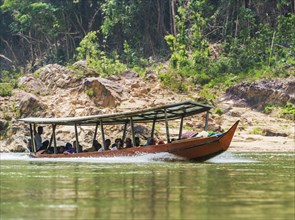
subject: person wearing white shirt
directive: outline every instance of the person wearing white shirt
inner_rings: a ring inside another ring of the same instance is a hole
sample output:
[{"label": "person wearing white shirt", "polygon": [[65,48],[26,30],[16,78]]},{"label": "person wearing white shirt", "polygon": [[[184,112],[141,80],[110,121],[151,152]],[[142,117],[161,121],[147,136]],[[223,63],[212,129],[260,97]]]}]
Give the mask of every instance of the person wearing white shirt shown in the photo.
[{"label": "person wearing white shirt", "polygon": [[39,126],[36,134],[35,135],[34,139],[36,148],[37,151],[45,149],[47,149],[49,142],[48,140],[47,140],[43,142],[42,143],[42,138],[41,136],[43,132],[43,127]]}]

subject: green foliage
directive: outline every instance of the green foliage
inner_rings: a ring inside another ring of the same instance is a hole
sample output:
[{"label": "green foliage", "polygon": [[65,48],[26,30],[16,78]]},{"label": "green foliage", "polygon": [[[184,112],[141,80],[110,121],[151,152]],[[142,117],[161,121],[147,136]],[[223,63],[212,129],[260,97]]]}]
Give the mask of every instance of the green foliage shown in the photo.
[{"label": "green foliage", "polygon": [[187,92],[191,86],[189,82],[185,81],[185,79],[180,76],[175,70],[168,70],[170,71],[163,72],[159,74],[160,79],[163,85],[177,92]]},{"label": "green foliage", "polygon": [[85,92],[89,97],[93,97],[94,95],[94,91],[91,89],[86,90]]},{"label": "green foliage", "polygon": [[22,73],[15,70],[10,72],[8,71],[2,71],[2,77],[0,80],[0,96],[4,97],[7,96],[11,96],[12,94],[13,89],[17,87],[17,84],[18,78],[22,76]]},{"label": "green foliage", "polygon": [[0,83],[0,96],[4,97],[6,96],[10,96],[12,95],[13,87],[11,84],[7,83]]},{"label": "green foliage", "polygon": [[214,111],[214,113],[219,115],[220,116],[225,113],[224,112],[222,109],[218,108],[217,107]]},{"label": "green foliage", "polygon": [[294,120],[295,116],[295,105],[290,102],[287,102],[286,105],[282,106],[271,104],[266,104],[264,107],[264,113],[269,114],[273,112],[274,111],[278,112],[278,116],[281,117],[289,119]]},{"label": "green foliage", "polygon": [[[62,19],[60,16],[60,8],[56,6],[49,2],[42,1],[28,0],[25,1],[21,0],[5,0],[1,8],[1,9],[11,16],[11,21],[8,27],[11,31],[12,35],[16,35],[24,41],[20,42],[15,41],[16,44],[20,43],[19,47],[25,50],[29,50],[25,53],[31,52],[30,56],[24,57],[24,59],[33,59],[36,54],[40,54],[39,62],[44,61],[50,57],[54,57],[57,52],[56,44],[54,45],[55,40],[63,30]],[[45,56],[39,52],[42,46],[48,44],[48,48],[44,49],[49,51],[47,51]],[[36,62],[36,60],[31,60],[31,62]],[[11,46],[10,49],[14,49]]]},{"label": "green foliage", "polygon": [[275,106],[271,104],[266,104],[264,107],[264,108],[263,112],[267,114],[270,114],[274,109],[278,107],[279,106]]},{"label": "green foliage", "polygon": [[204,28],[206,23],[204,19],[200,13],[200,9],[205,2],[190,1],[185,7],[180,7],[178,10],[178,16],[176,17],[177,23],[177,30],[178,32],[176,36],[170,35],[165,36],[165,39],[172,53],[170,60],[170,64],[171,68],[176,69],[179,74],[183,77],[191,77],[195,83],[205,84],[210,80],[206,72],[206,68],[209,62],[209,56],[208,43],[201,33]]},{"label": "green foliage", "polygon": [[140,75],[138,76],[144,77],[146,74],[146,69],[140,66],[137,66],[137,65],[133,67],[132,70],[137,73]]},{"label": "green foliage", "polygon": [[201,97],[203,97],[206,101],[207,103],[211,103],[216,99],[216,95],[212,91],[209,86],[205,85],[205,87],[204,85],[200,93]]},{"label": "green foliage", "polygon": [[262,128],[258,127],[254,127],[250,133],[253,134],[258,135],[262,135],[264,132]]},{"label": "green foliage", "polygon": [[[295,65],[295,23],[294,4],[287,0],[271,1],[232,1],[180,0],[172,1],[168,0],[148,1],[112,0],[104,1],[90,0],[86,1],[76,0],[70,1],[2,0],[0,8],[0,49],[4,56],[13,59],[13,65],[20,65],[32,71],[41,66],[50,63],[70,63],[77,59],[84,59],[102,75],[115,74],[127,68],[133,68],[139,70],[141,75],[149,63],[147,57],[164,61],[169,57],[170,68],[179,79],[187,78],[195,83],[204,85],[208,83],[212,86],[222,84],[228,85],[242,79],[281,76],[287,76],[292,73],[287,69]],[[216,54],[211,47],[214,43],[220,45],[220,50]],[[236,75],[235,81],[230,80]]]},{"label": "green foliage", "polygon": [[295,117],[295,105],[289,102],[288,102],[283,109],[282,114],[287,117],[290,116],[290,119],[293,119],[294,121]]},{"label": "green foliage", "polygon": [[92,68],[98,73],[102,76],[106,76],[120,74],[123,70],[127,69],[126,65],[122,63],[118,60],[118,56],[114,53],[114,58],[110,57],[109,57],[102,51],[99,48],[98,40],[97,35],[98,32],[94,31],[93,32],[89,32],[83,39],[80,43],[79,47],[76,49],[78,53],[76,58],[77,60],[84,59],[86,60],[88,65]]},{"label": "green foliage", "polygon": [[[21,116],[20,108],[16,106],[16,104],[14,100],[11,104],[10,112],[13,113],[13,117],[16,118],[20,118]],[[8,120],[7,118],[6,120]]]},{"label": "green foliage", "polygon": [[123,71],[127,69],[127,66],[119,61],[118,59],[108,58],[105,54],[104,52],[101,52],[98,57],[94,57],[87,59],[87,63],[88,63],[90,67],[94,68],[102,77],[119,74]]},{"label": "green foliage", "polygon": [[78,53],[76,57],[76,60],[86,60],[90,58],[97,57],[100,53],[98,39],[97,34],[99,33],[96,31],[91,31],[83,38],[79,44],[79,47],[75,48]]}]

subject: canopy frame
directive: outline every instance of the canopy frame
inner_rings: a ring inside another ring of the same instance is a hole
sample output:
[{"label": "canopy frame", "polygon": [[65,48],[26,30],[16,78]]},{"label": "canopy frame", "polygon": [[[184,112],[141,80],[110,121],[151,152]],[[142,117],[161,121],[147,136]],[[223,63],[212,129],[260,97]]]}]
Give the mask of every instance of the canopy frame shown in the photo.
[{"label": "canopy frame", "polygon": [[[123,142],[125,138],[127,126],[130,122],[132,140],[135,144],[135,136],[134,123],[152,123],[151,137],[153,138],[155,129],[155,122],[165,122],[167,143],[170,143],[170,138],[168,121],[173,120],[180,119],[179,139],[181,138],[184,118],[205,112],[206,112],[205,123],[205,130],[208,130],[208,121],[210,106],[197,103],[190,101],[183,102],[177,103],[141,110],[126,112],[112,114],[98,115],[74,117],[56,118],[22,118],[17,120],[29,123],[32,142],[33,151],[36,152],[36,147],[34,137],[34,133],[36,129],[36,124],[51,124],[53,132],[52,137],[54,144],[54,153],[56,153],[56,137],[55,130],[57,125],[67,125],[74,126],[75,130],[76,148],[77,152],[79,152],[78,132],[77,126],[95,125],[95,130],[93,140],[96,140],[98,127],[100,124],[101,135],[103,148],[106,150],[104,129],[104,125],[117,125],[122,124],[124,125],[123,136]],[[51,139],[49,147],[53,141]],[[33,123],[34,128],[31,127]]]}]

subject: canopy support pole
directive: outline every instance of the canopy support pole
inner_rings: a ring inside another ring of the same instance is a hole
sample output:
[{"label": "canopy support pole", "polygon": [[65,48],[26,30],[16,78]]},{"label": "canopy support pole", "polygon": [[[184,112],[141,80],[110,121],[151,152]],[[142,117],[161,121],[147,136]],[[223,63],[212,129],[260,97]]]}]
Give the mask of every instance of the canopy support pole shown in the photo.
[{"label": "canopy support pole", "polygon": [[178,139],[180,140],[182,136],[183,122],[184,116],[181,117],[180,125],[179,134],[179,138]]},{"label": "canopy support pole", "polygon": [[135,137],[134,126],[133,119],[134,118],[130,117],[130,121],[131,129],[132,137],[133,145],[135,142]]},{"label": "canopy support pole", "polygon": [[79,146],[78,137],[77,125],[75,122],[75,131],[76,145],[76,151],[78,154],[79,150]]},{"label": "canopy support pole", "polygon": [[30,129],[31,143],[32,149],[31,150],[36,153],[36,147],[35,140],[33,132],[32,124],[30,122],[29,126],[30,124]]},{"label": "canopy support pole", "polygon": [[50,148],[52,144],[53,140],[53,130],[51,136],[49,143],[48,148]]},{"label": "canopy support pole", "polygon": [[128,122],[126,121],[124,125],[123,136],[122,135],[123,144],[122,148],[124,148],[125,139],[126,137],[126,133]]},{"label": "canopy support pole", "polygon": [[208,129],[208,125],[209,115],[209,111],[207,111],[206,116],[205,126],[204,130],[207,131]]},{"label": "canopy support pole", "polygon": [[56,124],[54,124],[52,125],[53,129],[53,133],[52,137],[53,135],[54,147],[54,154],[57,154],[57,150],[56,137],[56,133],[55,132],[56,128]]},{"label": "canopy support pole", "polygon": [[33,133],[35,137],[36,131],[36,124],[34,122],[33,127]]},{"label": "canopy support pole", "polygon": [[102,142],[104,150],[106,150],[106,145],[105,140],[104,129],[102,120],[100,120],[101,134],[102,138]]},{"label": "canopy support pole", "polygon": [[96,123],[96,125],[94,135],[93,141],[96,140],[97,132],[99,123]]},{"label": "canopy support pole", "polygon": [[151,137],[154,138],[155,125],[156,119],[154,119],[153,122],[152,126]]},{"label": "canopy support pole", "polygon": [[170,143],[170,136],[169,131],[168,120],[167,113],[167,109],[165,109],[165,121],[166,129],[167,143]]},{"label": "canopy support pole", "polygon": [[52,144],[54,136],[54,124],[52,124],[52,132],[51,137],[49,143],[48,148],[50,148]]}]

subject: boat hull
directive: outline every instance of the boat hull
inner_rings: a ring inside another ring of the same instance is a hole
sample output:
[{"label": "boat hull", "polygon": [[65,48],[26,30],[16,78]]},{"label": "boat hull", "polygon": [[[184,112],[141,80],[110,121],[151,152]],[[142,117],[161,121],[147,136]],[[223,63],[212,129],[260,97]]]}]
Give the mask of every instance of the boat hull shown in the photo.
[{"label": "boat hull", "polygon": [[31,156],[38,158],[61,158],[100,157],[106,157],[129,156],[133,156],[143,154],[152,154],[164,152],[170,153],[177,156],[190,160],[200,161],[204,161],[213,157],[227,150],[229,147],[234,134],[239,122],[238,120],[228,131],[224,133],[219,137],[214,136],[205,138],[194,138],[181,140],[170,143],[158,145],[146,146],[129,148],[118,150],[111,151],[111,150],[100,152],[84,152],[72,154],[50,154],[32,153]]}]

